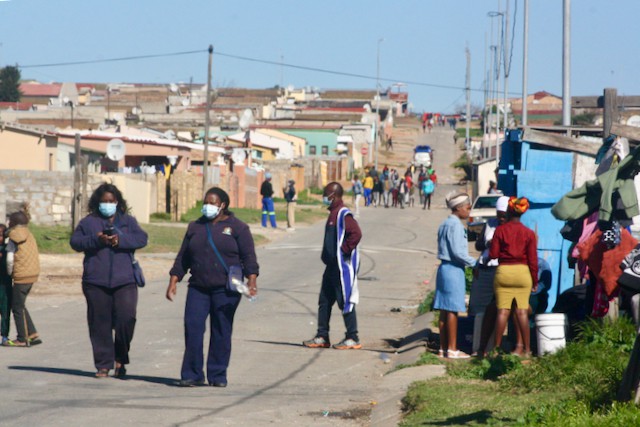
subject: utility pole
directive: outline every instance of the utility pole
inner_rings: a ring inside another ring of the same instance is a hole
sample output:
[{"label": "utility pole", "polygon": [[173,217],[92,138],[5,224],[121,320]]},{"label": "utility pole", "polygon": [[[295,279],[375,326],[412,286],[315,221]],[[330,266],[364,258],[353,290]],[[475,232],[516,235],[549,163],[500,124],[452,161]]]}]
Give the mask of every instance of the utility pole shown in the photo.
[{"label": "utility pole", "polygon": [[211,88],[212,63],[213,51],[213,45],[209,45],[208,52],[209,52],[206,96],[205,117],[205,126],[203,142],[204,146],[203,155],[203,192],[207,191],[208,180],[209,146],[209,134],[210,120]]},{"label": "utility pole", "polygon": [[465,148],[470,149],[470,133],[471,111],[471,97],[470,92],[471,70],[470,65],[471,61],[471,57],[469,49],[467,45],[466,50],[466,112],[466,131]]},{"label": "utility pole", "polygon": [[571,0],[563,0],[563,54],[562,58],[563,70],[563,94],[562,117],[562,126],[571,126],[571,105],[570,82],[570,35],[571,13]]},{"label": "utility pole", "polygon": [[505,133],[508,126],[508,82],[510,70],[510,54],[509,31],[509,10],[510,0],[506,0],[506,5],[505,30],[505,36],[503,53],[504,57],[504,91],[503,95],[504,105],[504,122],[503,126]]},{"label": "utility pole", "polygon": [[74,146],[75,158],[74,181],[73,201],[72,224],[72,231],[74,231],[82,217],[82,197],[81,195],[84,190],[82,187],[82,165],[81,142],[81,138],[79,133],[76,133]]},{"label": "utility pole", "polygon": [[522,86],[522,126],[528,126],[528,106],[527,102],[528,94],[528,47],[529,17],[529,0],[524,0],[524,16],[523,39],[523,63]]},{"label": "utility pole", "polygon": [[[377,45],[377,56],[376,79],[376,115],[375,120],[374,143],[374,148],[375,154],[374,167],[377,172],[378,169],[378,144],[379,134],[378,136],[380,126],[379,121],[379,114],[380,92],[379,76],[380,72],[380,44],[384,41],[384,37],[378,40]],[[387,114],[392,114],[389,110]]]}]

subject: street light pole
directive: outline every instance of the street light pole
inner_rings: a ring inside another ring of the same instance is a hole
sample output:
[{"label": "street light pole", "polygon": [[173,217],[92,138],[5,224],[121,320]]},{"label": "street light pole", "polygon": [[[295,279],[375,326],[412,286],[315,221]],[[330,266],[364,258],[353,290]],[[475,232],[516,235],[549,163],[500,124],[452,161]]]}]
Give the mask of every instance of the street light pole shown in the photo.
[{"label": "street light pole", "polygon": [[209,141],[210,111],[211,81],[212,67],[213,45],[209,45],[208,52],[209,52],[208,65],[207,83],[205,107],[205,126],[203,142],[204,146],[203,153],[203,192],[207,191],[208,179],[209,148],[208,150]]},{"label": "street light pole", "polygon": [[375,170],[378,170],[378,157],[379,121],[379,114],[380,92],[379,76],[380,72],[380,44],[384,41],[384,37],[377,40],[377,55],[376,78],[376,113],[375,122],[374,141],[374,145],[375,157],[374,166]]},{"label": "street light pole", "polygon": [[529,0],[524,0],[524,16],[523,39],[523,63],[522,86],[522,126],[528,126],[528,106],[527,102],[528,94],[528,44],[529,20]]},{"label": "street light pole", "polygon": [[571,13],[571,0],[563,0],[563,52],[562,58],[563,70],[563,92],[562,115],[562,126],[571,126],[571,106],[570,83],[570,35]]}]

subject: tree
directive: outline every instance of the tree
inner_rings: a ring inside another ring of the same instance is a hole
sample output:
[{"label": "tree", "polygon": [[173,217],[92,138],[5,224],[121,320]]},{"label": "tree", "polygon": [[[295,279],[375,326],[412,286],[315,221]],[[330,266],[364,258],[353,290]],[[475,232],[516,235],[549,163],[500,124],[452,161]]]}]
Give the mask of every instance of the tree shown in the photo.
[{"label": "tree", "polygon": [[0,102],[19,102],[22,94],[19,89],[21,74],[19,68],[16,66],[6,66],[0,70]]}]

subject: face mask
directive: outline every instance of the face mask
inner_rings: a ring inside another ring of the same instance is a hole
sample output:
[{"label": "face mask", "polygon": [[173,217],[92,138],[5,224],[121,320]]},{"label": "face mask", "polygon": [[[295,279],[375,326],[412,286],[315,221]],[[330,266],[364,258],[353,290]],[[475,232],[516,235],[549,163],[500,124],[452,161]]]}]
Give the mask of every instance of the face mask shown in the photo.
[{"label": "face mask", "polygon": [[99,206],[99,211],[101,215],[105,217],[109,217],[113,216],[116,212],[117,208],[117,203],[100,203]]},{"label": "face mask", "polygon": [[330,206],[331,205],[331,201],[328,196],[323,196],[323,204],[327,206]]},{"label": "face mask", "polygon": [[204,216],[208,219],[212,219],[216,217],[217,217],[220,212],[220,207],[210,204],[204,204],[201,211]]}]

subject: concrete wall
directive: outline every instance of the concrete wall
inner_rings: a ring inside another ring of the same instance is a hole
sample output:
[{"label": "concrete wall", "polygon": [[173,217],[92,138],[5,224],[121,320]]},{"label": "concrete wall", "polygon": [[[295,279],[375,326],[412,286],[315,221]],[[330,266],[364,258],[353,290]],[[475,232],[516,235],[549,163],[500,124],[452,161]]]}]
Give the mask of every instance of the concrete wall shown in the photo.
[{"label": "concrete wall", "polygon": [[32,132],[26,132],[16,129],[11,129],[7,127],[0,130],[0,165],[0,169],[38,170],[45,171],[56,169],[56,160],[55,155],[56,151],[57,141],[55,137],[49,136],[39,135]]}]

